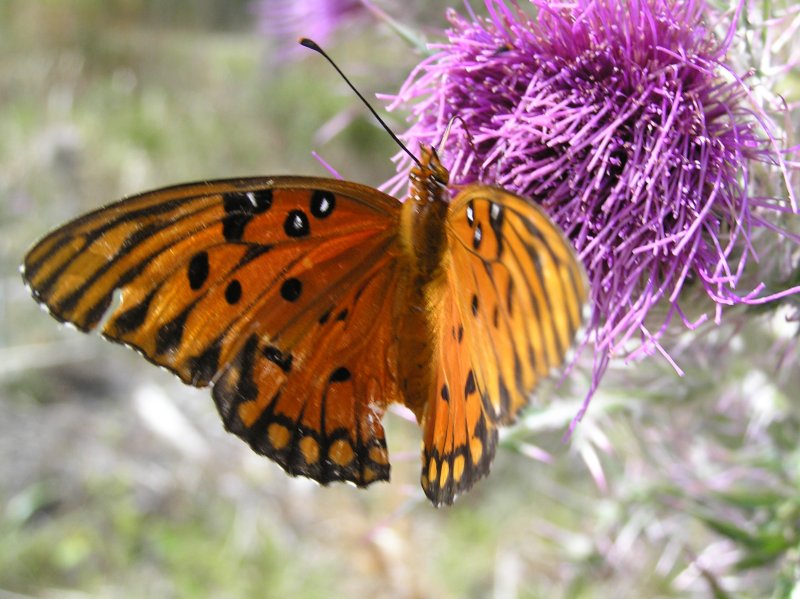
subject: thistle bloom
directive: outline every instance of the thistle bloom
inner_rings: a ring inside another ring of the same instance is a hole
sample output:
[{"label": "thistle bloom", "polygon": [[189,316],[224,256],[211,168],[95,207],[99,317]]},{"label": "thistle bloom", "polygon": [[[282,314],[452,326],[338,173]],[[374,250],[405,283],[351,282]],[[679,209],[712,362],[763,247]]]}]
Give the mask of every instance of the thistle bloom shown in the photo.
[{"label": "thistle bloom", "polygon": [[325,47],[337,29],[366,9],[361,0],[259,0],[252,6],[258,21],[258,30],[266,37],[277,41],[279,58],[302,52],[297,43],[298,37],[309,37]]},{"label": "thistle bloom", "polygon": [[[414,148],[418,141],[436,145],[450,123],[453,127],[442,153],[455,184],[479,181],[496,184],[539,202],[570,237],[586,266],[592,287],[593,314],[590,326],[595,338],[595,364],[590,398],[612,355],[627,354],[632,360],[659,351],[669,358],[658,342],[676,314],[691,329],[707,317],[691,320],[681,308],[681,291],[690,286],[703,291],[716,305],[718,323],[721,306],[765,302],[762,286],[742,292],[740,282],[746,263],[756,257],[751,240],[755,228],[772,229],[796,245],[800,239],[763,219],[765,212],[797,213],[797,205],[776,137],[764,112],[747,106],[750,95],[743,79],[724,63],[736,25],[719,41],[704,23],[709,9],[703,0],[532,0],[535,18],[515,3],[486,0],[489,17],[462,16],[451,10],[446,42],[432,46],[435,53],[421,63],[394,99],[390,108],[410,108],[413,124],[404,137]],[[751,160],[777,167],[789,199],[757,198],[748,193]],[[662,307],[653,330],[645,322],[654,307]],[[770,300],[800,292],[797,287],[773,294]],[[398,160],[398,173],[407,173],[407,162]]]}]

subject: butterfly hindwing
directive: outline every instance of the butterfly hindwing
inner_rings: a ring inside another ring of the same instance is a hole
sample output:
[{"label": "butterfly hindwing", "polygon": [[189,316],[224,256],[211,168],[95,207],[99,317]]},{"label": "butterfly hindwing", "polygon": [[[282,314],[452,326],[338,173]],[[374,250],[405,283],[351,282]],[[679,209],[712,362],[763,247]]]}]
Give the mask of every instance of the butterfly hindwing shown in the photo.
[{"label": "butterfly hindwing", "polygon": [[394,293],[397,283],[396,266],[385,256],[335,305],[319,305],[324,309],[311,329],[288,351],[281,351],[267,340],[251,335],[236,357],[215,383],[213,395],[227,429],[246,440],[256,452],[269,456],[291,474],[307,476],[324,484],[334,480],[348,480],[362,486],[389,478],[389,462],[381,419],[387,403],[399,400],[395,377],[397,369],[393,330]]},{"label": "butterfly hindwing", "polygon": [[483,383],[484,374],[480,363],[474,362],[469,350],[471,332],[459,308],[452,278],[438,312],[439,320],[436,359],[436,373],[434,387],[426,404],[421,423],[423,430],[423,446],[421,483],[424,491],[434,505],[452,504],[457,495],[467,491],[478,480],[487,474],[495,453],[497,438],[497,416],[489,404]]}]

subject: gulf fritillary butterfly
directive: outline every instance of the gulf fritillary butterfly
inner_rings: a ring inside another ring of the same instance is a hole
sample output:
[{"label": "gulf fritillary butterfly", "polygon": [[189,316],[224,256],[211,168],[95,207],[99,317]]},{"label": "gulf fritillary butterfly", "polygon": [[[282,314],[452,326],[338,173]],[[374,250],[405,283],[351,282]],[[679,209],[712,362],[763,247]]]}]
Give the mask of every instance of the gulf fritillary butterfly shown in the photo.
[{"label": "gulf fritillary butterfly", "polygon": [[411,170],[411,196],[405,203],[365,185],[323,178],[282,176],[189,183],[132,196],[83,216],[46,235],[25,257],[21,272],[33,295],[57,319],[87,332],[102,324],[102,336],[138,350],[146,359],[177,374],[187,385],[213,386],[212,395],[226,428],[294,475],[302,475],[323,483],[348,480],[361,487],[389,478],[390,465],[381,419],[388,405],[396,401],[411,409],[423,430],[421,483],[433,505],[449,504],[488,472],[495,453],[498,426],[512,423],[540,380],[561,365],[582,322],[587,286],[584,270],[563,234],[536,205],[500,188],[476,184],[465,186],[450,203],[447,172],[431,147],[422,146],[420,162]]}]

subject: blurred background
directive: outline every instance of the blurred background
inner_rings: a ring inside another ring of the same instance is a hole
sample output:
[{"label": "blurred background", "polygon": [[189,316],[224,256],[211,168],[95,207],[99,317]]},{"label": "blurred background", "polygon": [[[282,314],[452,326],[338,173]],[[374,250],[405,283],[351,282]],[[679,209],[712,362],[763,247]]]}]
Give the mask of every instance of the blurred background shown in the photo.
[{"label": "blurred background", "polygon": [[[293,479],[224,431],[208,391],[188,388],[126,349],[60,326],[32,302],[16,271],[27,247],[51,228],[89,209],[135,192],[183,181],[261,174],[327,174],[310,152],[317,151],[346,178],[377,186],[395,173],[391,160],[397,149],[321,57],[289,44],[299,34],[316,35],[365,95],[395,92],[421,56],[378,16],[348,1],[299,20],[308,30],[264,17],[280,3],[212,0],[91,0],[53,1],[4,0],[0,5],[0,558],[0,597],[495,597],[800,597],[800,421],[797,323],[787,322],[790,306],[745,312],[729,326],[670,340],[685,377],[657,357],[631,368],[615,364],[571,441],[562,438],[589,385],[591,361],[580,362],[566,382],[545,388],[520,425],[505,432],[491,475],[450,508],[432,509],[419,488],[419,431],[417,425],[392,412],[384,418],[393,466],[391,482],[365,490]],[[380,5],[400,23],[433,38],[445,25],[446,1],[387,2]],[[798,103],[798,73],[787,71],[787,101]],[[403,114],[386,117],[397,131],[404,130]],[[752,10],[784,10],[788,2],[763,5]]]}]

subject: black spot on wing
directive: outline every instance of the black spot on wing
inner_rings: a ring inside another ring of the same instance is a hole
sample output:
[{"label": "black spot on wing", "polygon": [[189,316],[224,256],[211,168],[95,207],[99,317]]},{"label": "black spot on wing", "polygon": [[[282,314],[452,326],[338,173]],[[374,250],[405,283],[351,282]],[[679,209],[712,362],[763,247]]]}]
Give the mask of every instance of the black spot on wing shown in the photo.
[{"label": "black spot on wing", "polygon": [[284,222],[284,230],[287,236],[294,238],[299,238],[308,236],[310,233],[310,228],[308,218],[304,211],[295,209],[289,212]]},{"label": "black spot on wing", "polygon": [[302,284],[300,280],[296,278],[289,278],[282,284],[280,292],[282,298],[287,301],[292,302],[296,301],[302,293]]},{"label": "black spot on wing", "polygon": [[191,383],[196,386],[205,386],[210,382],[218,370],[221,350],[221,341],[217,340],[206,349],[199,355],[189,359],[188,365],[191,378]]},{"label": "black spot on wing", "polygon": [[272,205],[273,197],[273,193],[272,189],[262,189],[250,192],[244,192],[244,194],[248,199],[253,207],[253,211],[256,215],[267,211]]},{"label": "black spot on wing", "polygon": [[318,219],[322,219],[327,217],[335,210],[336,200],[335,196],[331,191],[315,190],[312,194],[310,205],[311,212],[314,217]]},{"label": "black spot on wing", "polygon": [[284,354],[277,348],[273,346],[265,346],[262,351],[263,354],[268,360],[277,365],[286,373],[290,372],[292,366],[293,356],[290,354]]},{"label": "black spot on wing", "polygon": [[241,350],[234,363],[234,368],[238,368],[238,375],[237,391],[235,395],[232,399],[232,408],[236,408],[240,403],[256,399],[258,395],[258,389],[254,381],[253,374],[255,362],[255,354],[258,347],[258,339],[257,335],[251,335],[247,340]]},{"label": "black spot on wing", "polygon": [[234,305],[241,299],[242,295],[242,288],[241,284],[238,280],[234,279],[227,286],[224,293],[226,302],[230,305]]},{"label": "black spot on wing", "polygon": [[199,290],[205,283],[210,273],[210,266],[208,252],[202,251],[193,256],[189,263],[187,273],[190,288],[195,291]]},{"label": "black spot on wing", "polygon": [[162,355],[178,348],[181,342],[186,321],[191,310],[191,306],[174,318],[160,327],[156,334],[156,348],[155,346],[156,355]]},{"label": "black spot on wing", "polygon": [[329,382],[344,382],[350,380],[351,376],[350,370],[343,366],[338,368],[330,375]]},{"label": "black spot on wing", "polygon": [[494,202],[490,202],[490,206],[489,210],[490,214],[490,225],[496,239],[497,247],[497,259],[500,259],[502,255],[504,247],[504,241],[502,229],[505,216],[503,206]]},{"label": "black spot on wing", "polygon": [[474,230],[473,235],[472,246],[473,244],[473,249],[477,250],[480,248],[483,237],[482,227],[481,223],[478,223]]},{"label": "black spot on wing", "polygon": [[245,228],[255,214],[263,213],[272,206],[272,190],[266,189],[249,192],[231,192],[223,194],[223,205],[225,213],[222,222],[224,238],[228,241],[240,241],[244,235]]},{"label": "black spot on wing", "polygon": [[470,370],[468,373],[465,385],[465,396],[467,397],[476,392],[477,388],[476,387],[473,370]]},{"label": "black spot on wing", "polygon": [[155,294],[153,290],[146,298],[136,305],[122,313],[113,320],[112,328],[114,336],[122,336],[138,329],[144,322],[146,318],[150,304]]}]

